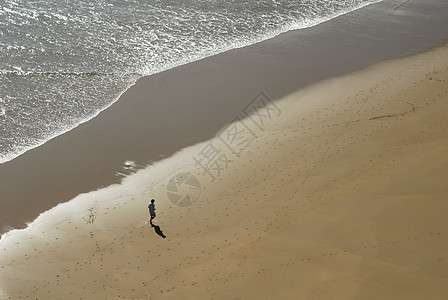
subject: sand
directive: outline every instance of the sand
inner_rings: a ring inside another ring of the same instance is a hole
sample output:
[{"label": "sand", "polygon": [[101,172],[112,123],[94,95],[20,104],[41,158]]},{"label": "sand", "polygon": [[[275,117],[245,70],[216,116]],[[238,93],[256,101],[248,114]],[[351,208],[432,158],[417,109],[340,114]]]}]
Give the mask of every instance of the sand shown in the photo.
[{"label": "sand", "polygon": [[428,50],[432,46],[442,45],[448,35],[448,1],[442,0],[410,1],[384,0],[310,28],[291,31],[252,46],[236,49],[157,74],[142,78],[121,96],[119,100],[92,120],[0,166],[0,235],[12,228],[24,228],[41,213],[82,193],[88,192],[120,182],[121,175],[133,172],[125,165],[127,161],[133,161],[137,167],[142,167],[170,156],[183,148],[208,140],[214,136],[218,130],[240,113],[243,107],[261,91],[275,101],[311,84],[362,69],[375,62],[409,55]]},{"label": "sand", "polygon": [[[0,290],[13,299],[377,299],[446,299],[448,295],[448,225],[447,212],[448,140],[448,45],[418,55],[381,62],[360,71],[326,80],[295,92],[261,109],[258,113],[229,125],[214,139],[185,148],[173,156],[125,178],[122,183],[80,196],[43,214],[26,229],[9,232],[0,240]],[[200,194],[195,190],[179,190],[180,194],[189,194],[193,203],[183,202],[183,207],[173,204],[167,194],[171,176],[187,172],[200,183]],[[147,205],[152,197],[156,199],[156,224],[167,238],[160,237],[148,223]],[[195,158],[206,164],[205,154],[219,159],[221,168],[205,173]],[[232,129],[243,132],[237,140],[230,140]]]}]

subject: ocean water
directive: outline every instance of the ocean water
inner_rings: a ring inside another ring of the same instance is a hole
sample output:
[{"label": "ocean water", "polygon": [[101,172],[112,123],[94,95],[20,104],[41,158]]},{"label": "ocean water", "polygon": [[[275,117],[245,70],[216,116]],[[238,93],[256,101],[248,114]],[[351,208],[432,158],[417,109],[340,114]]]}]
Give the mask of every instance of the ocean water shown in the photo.
[{"label": "ocean water", "polygon": [[309,27],[377,1],[356,0],[137,0],[2,0],[0,4],[0,163],[4,163],[89,120],[108,107],[141,76],[149,75],[231,49],[255,43],[289,30]]}]

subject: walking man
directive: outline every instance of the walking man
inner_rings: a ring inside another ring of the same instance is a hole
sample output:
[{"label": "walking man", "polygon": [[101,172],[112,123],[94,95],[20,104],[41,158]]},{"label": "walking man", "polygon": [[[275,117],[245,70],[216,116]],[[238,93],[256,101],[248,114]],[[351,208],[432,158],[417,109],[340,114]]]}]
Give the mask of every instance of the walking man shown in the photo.
[{"label": "walking man", "polygon": [[155,200],[153,199],[152,199],[150,204],[148,206],[150,217],[150,222],[152,222],[152,220],[156,217],[155,210],[155,203],[154,205]]}]

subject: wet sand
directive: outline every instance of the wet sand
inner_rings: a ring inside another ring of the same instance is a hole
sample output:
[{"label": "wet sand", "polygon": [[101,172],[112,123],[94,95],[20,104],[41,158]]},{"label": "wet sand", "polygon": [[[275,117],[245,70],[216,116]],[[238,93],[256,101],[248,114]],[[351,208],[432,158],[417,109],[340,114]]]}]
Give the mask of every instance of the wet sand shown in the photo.
[{"label": "wet sand", "polygon": [[169,156],[183,148],[211,138],[226,124],[236,116],[261,90],[273,100],[277,100],[314,82],[360,69],[375,62],[416,53],[442,43],[448,35],[446,15],[448,3],[434,0],[421,3],[410,1],[386,1],[372,5],[309,29],[293,31],[252,46],[234,50],[152,76],[141,79],[121,97],[119,101],[91,121],[7,163],[0,165],[0,187],[1,195],[0,227],[4,233],[11,227],[22,228],[41,213],[82,193],[87,192],[119,182],[122,177],[116,173],[131,173],[124,166],[125,161],[133,161],[141,167]]},{"label": "wet sand", "polygon": [[[418,55],[379,63],[362,70],[315,84],[265,106],[240,121],[229,124],[216,138],[184,149],[173,156],[127,177],[123,183],[80,196],[43,214],[25,230],[7,233],[0,242],[0,292],[14,299],[327,299],[444,299],[448,297],[447,190],[448,104],[448,45]],[[206,163],[204,154],[212,154],[211,148],[219,150],[222,169],[211,168],[209,175],[194,158]],[[150,227],[146,207],[151,198],[157,199],[155,227]],[[191,197],[178,202],[167,192],[174,192],[171,177],[188,173],[188,182],[176,176],[177,194]],[[237,139],[228,138],[238,131]]]}]

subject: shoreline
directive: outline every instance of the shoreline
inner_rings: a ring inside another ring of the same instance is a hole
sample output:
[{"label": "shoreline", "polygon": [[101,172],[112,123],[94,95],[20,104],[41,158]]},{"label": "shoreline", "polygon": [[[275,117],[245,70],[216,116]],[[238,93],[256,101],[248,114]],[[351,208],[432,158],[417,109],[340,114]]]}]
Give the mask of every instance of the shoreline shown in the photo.
[{"label": "shoreline", "polygon": [[[190,59],[184,59],[179,61],[178,63],[166,65],[165,67],[158,69],[153,73],[150,73],[143,71],[125,74],[126,76],[137,77],[129,87],[125,89],[106,107],[97,113],[82,120],[76,125],[72,129],[68,129],[63,132],[56,133],[55,135],[49,137],[46,141],[38,143],[30,148],[15,152],[11,155],[4,156],[0,163],[1,164],[11,161],[25,153],[41,146],[47,142],[89,121],[94,118],[103,111],[107,109],[120,98],[123,93],[134,85],[135,81],[141,78],[151,76],[178,67],[232,50],[250,46],[254,44],[262,42],[266,40],[274,38],[281,34],[291,31],[305,29],[313,27],[345,14],[352,12],[353,11],[343,11],[331,16],[330,19],[321,19],[315,22],[307,22],[283,27],[283,29],[279,31],[275,31],[267,32],[266,35],[254,37],[250,43],[242,42],[236,43],[236,46],[232,48],[225,48],[221,49],[216,52],[209,51],[205,51],[204,56],[198,55],[192,60]],[[7,74],[14,75],[43,75],[43,73],[38,72],[34,73],[30,72],[7,72]],[[355,11],[371,4],[364,4],[354,9]],[[87,75],[87,73],[73,73],[77,75]],[[381,0],[374,0],[380,3]],[[146,68],[141,68],[142,70]]]},{"label": "shoreline", "polygon": [[[373,4],[310,28],[288,32],[260,43],[226,52],[138,80],[136,84],[122,95],[119,100],[92,120],[7,163],[0,165],[0,187],[2,191],[0,223],[1,233],[12,228],[25,228],[27,223],[41,213],[80,194],[121,182],[121,173],[128,174],[134,172],[125,166],[126,161],[134,162],[140,168],[167,157],[188,146],[210,139],[259,93],[263,92],[274,101],[310,84],[360,69],[378,61],[417,53],[442,43],[448,35],[445,17],[448,4],[433,0],[425,3],[407,3],[399,6],[399,1],[385,1]],[[430,19],[418,11],[433,12]]]},{"label": "shoreline", "polygon": [[[233,124],[239,129],[246,128],[245,138],[255,137],[240,151],[225,149],[227,141],[220,136],[184,149],[167,159],[147,167],[125,178],[123,183],[82,195],[43,214],[28,229],[7,233],[0,241],[0,292],[14,298],[67,297],[72,299],[96,295],[108,298],[133,297],[171,299],[176,298],[199,299],[243,297],[296,299],[297,295],[313,299],[376,298],[436,299],[447,297],[447,220],[445,216],[448,192],[445,183],[447,172],[448,121],[445,114],[448,104],[448,44],[420,54],[377,63],[361,70],[313,84],[270,104],[272,116],[264,119],[263,126],[249,117]],[[166,197],[170,176],[188,171],[200,181],[200,198],[192,205],[176,206]],[[210,143],[225,153],[229,163],[227,168],[212,181],[194,161]],[[151,198],[156,198],[157,217],[155,222],[167,237],[163,239],[149,226],[146,206]]]}]

